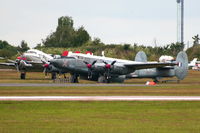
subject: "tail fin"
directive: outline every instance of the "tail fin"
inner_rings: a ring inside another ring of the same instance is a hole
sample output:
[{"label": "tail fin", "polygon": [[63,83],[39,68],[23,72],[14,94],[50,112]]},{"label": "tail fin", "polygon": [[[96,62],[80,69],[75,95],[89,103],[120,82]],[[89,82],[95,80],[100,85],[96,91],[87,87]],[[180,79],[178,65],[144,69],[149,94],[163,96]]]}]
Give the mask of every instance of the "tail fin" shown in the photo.
[{"label": "tail fin", "polygon": [[178,53],[176,60],[177,64],[178,63],[180,64],[177,66],[175,66],[175,74],[176,76],[179,80],[183,80],[187,75],[188,71],[188,57],[186,53],[182,51]]},{"label": "tail fin", "polygon": [[146,54],[142,51],[140,51],[136,54],[135,59],[135,61],[140,62],[147,62],[147,58]]}]

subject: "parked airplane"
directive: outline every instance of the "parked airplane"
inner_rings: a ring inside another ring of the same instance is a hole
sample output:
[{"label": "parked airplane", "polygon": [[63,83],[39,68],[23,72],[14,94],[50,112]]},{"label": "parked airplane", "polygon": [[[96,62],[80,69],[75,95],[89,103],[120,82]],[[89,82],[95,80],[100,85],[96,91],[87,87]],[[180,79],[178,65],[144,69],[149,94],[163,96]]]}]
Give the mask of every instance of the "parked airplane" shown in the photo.
[{"label": "parked airplane", "polygon": [[188,65],[188,67],[193,69],[194,70],[200,70],[200,61],[197,61],[197,58],[194,58]]},{"label": "parked airplane", "polygon": [[51,60],[52,58],[53,60],[53,57],[41,51],[35,49],[31,49],[29,50],[21,55],[22,56],[16,57],[18,58],[14,61],[15,60],[7,60],[11,63],[0,63],[0,65],[15,67],[20,73],[20,77],[21,79],[25,79],[26,77],[26,72],[31,71],[43,71],[44,69],[43,63],[44,64]]},{"label": "parked airplane", "polygon": [[197,58],[194,58],[188,65],[188,67],[192,67],[196,66],[196,64]]},{"label": "parked airplane", "polygon": [[[161,72],[167,68],[172,68],[170,67],[175,66],[179,63],[185,63],[185,58],[186,60],[187,56],[185,53],[181,52],[178,56],[178,58],[176,62],[143,62],[143,59],[142,59],[135,61],[125,60],[113,58],[110,58],[102,56],[95,56],[90,54],[74,53],[69,53],[67,57],[58,59],[54,59],[50,61],[50,64],[47,64],[48,69],[52,71],[57,70],[58,70],[63,73],[67,73],[67,72],[71,73],[71,82],[75,83],[78,82],[78,77],[85,79],[88,79],[100,82],[100,83],[117,82],[122,82],[132,73],[139,69],[156,68],[160,69],[160,73]],[[175,71],[179,71],[178,69]]]},{"label": "parked airplane", "polygon": [[[172,77],[176,76],[178,80],[182,80],[186,77],[188,69],[188,58],[186,53],[184,52],[179,52],[178,56],[177,54],[176,62],[181,62],[181,64],[176,66],[169,66],[154,68],[145,69],[137,70],[135,72],[128,75],[126,76],[129,78],[151,78],[155,81],[153,82],[159,82],[160,79],[167,77]],[[147,60],[147,57],[145,53],[143,52],[138,52],[135,58],[135,61],[145,62],[146,64]],[[161,59],[160,57],[160,62],[174,62],[174,60],[173,58],[169,56],[164,56],[166,57],[165,59],[163,55]]]}]

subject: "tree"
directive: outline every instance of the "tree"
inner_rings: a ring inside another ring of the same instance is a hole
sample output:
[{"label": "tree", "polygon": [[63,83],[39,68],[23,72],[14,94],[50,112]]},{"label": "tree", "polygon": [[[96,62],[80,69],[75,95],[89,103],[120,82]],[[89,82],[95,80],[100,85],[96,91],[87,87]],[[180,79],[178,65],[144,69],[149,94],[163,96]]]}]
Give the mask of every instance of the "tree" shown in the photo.
[{"label": "tree", "polygon": [[8,42],[0,40],[0,49],[3,49],[8,47],[9,46]]},{"label": "tree", "polygon": [[195,46],[199,44],[199,41],[200,39],[198,34],[195,36],[191,38],[195,41],[193,41],[193,46]]},{"label": "tree", "polygon": [[37,46],[33,48],[38,49],[42,48],[42,44],[40,43],[36,45]]},{"label": "tree", "polygon": [[124,50],[126,51],[130,49],[130,44],[124,44],[123,47]]},{"label": "tree", "polygon": [[0,40],[0,56],[3,57],[9,58],[13,56],[17,53],[17,48],[11,45],[6,41],[4,41]]},{"label": "tree", "polygon": [[91,39],[88,33],[84,28],[82,25],[78,30],[75,30],[73,26],[74,23],[71,17],[67,16],[63,16],[58,19],[58,25],[55,32],[52,33],[44,40],[43,41],[45,47],[77,47],[82,45]]},{"label": "tree", "polygon": [[101,44],[101,42],[100,38],[97,38],[97,37],[93,39],[92,43],[93,45],[97,45]]},{"label": "tree", "polygon": [[85,30],[83,26],[81,26],[75,33],[73,42],[73,46],[75,46],[75,47],[83,45],[85,43],[90,40],[90,36],[86,30]]},{"label": "tree", "polygon": [[23,40],[22,39],[20,46],[17,47],[17,50],[21,52],[24,52],[28,50],[29,49],[31,49],[27,46],[29,45]]},{"label": "tree", "polygon": [[183,50],[184,48],[184,44],[182,43],[177,43],[179,42],[175,43],[172,43],[169,48],[170,52],[171,55],[176,56],[178,53],[179,52]]}]

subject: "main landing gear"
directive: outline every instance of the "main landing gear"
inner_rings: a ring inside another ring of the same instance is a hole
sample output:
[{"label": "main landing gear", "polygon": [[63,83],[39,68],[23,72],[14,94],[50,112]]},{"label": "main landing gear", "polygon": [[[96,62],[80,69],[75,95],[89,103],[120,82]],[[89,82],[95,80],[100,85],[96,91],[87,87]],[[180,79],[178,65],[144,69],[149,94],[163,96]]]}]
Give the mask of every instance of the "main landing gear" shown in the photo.
[{"label": "main landing gear", "polygon": [[109,83],[111,81],[105,77],[107,76],[101,76],[103,75],[99,76],[98,81],[100,83]]},{"label": "main landing gear", "polygon": [[26,77],[26,72],[21,72],[20,75],[20,79],[25,79]]},{"label": "main landing gear", "polygon": [[75,73],[73,73],[72,75],[71,73],[70,82],[73,83],[78,83],[79,81],[78,82],[78,77],[79,75]]},{"label": "main landing gear", "polygon": [[52,72],[51,75],[51,79],[54,80],[56,79],[56,72]]}]

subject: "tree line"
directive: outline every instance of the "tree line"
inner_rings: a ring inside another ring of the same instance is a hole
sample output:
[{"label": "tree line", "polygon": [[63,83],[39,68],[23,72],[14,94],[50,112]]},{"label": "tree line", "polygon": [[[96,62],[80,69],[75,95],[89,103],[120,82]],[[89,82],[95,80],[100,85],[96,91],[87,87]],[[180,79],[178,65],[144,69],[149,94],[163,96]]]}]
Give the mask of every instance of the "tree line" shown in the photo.
[{"label": "tree line", "polygon": [[[155,60],[161,56],[162,55],[170,55],[175,57],[180,50],[181,52],[184,48],[184,44],[180,43],[173,43],[162,46],[157,47],[138,45],[140,44],[104,44],[99,38],[95,38],[91,39],[91,37],[88,33],[82,25],[78,29],[74,28],[74,22],[71,16],[63,16],[59,18],[58,19],[58,24],[56,30],[48,35],[45,39],[42,40],[42,44],[37,44],[36,49],[41,49],[45,51],[45,49],[58,48],[64,48],[65,50],[78,49],[88,51],[88,50],[94,52],[92,53],[100,54],[101,51],[106,51],[107,55],[110,56],[118,58],[125,58],[132,59],[132,58],[137,52],[141,50],[145,51],[150,60]],[[8,42],[0,40],[0,56],[3,57],[8,57],[8,58],[17,54],[25,51],[29,49],[28,45],[23,39],[19,46],[15,47],[8,43]],[[189,58],[198,57],[200,60],[200,54],[199,35],[197,35],[192,38],[194,40],[193,43],[193,47],[189,48],[187,51]],[[54,54],[58,54],[63,51],[58,51]],[[48,51],[50,53],[54,51]]]},{"label": "tree line", "polygon": [[6,41],[0,40],[0,57],[8,58],[12,58],[10,57],[14,56],[18,53],[22,53],[28,50],[29,48],[27,43],[23,40],[22,40],[20,45],[16,47],[10,44]]}]

